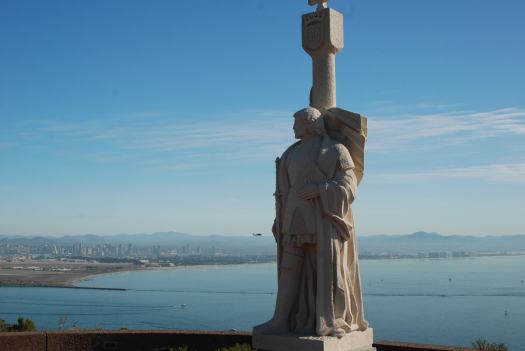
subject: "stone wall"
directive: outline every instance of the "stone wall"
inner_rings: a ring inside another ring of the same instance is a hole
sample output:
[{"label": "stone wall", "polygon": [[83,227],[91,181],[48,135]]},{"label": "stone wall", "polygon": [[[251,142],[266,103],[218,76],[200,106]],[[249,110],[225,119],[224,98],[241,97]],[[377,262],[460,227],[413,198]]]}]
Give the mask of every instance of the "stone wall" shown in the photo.
[{"label": "stone wall", "polygon": [[[11,333],[0,333],[0,351],[168,351],[173,348],[188,346],[188,351],[214,351],[219,348],[232,346],[236,344],[251,344],[251,333],[239,332],[195,331],[132,331],[128,330],[118,331],[106,331],[82,331]],[[474,351],[471,349],[442,346],[383,341],[373,344],[378,351]]]},{"label": "stone wall", "polygon": [[414,343],[407,343],[391,341],[383,341],[376,343],[372,346],[376,347],[377,351],[475,351],[474,349],[461,347],[455,347],[439,345],[418,344]]}]

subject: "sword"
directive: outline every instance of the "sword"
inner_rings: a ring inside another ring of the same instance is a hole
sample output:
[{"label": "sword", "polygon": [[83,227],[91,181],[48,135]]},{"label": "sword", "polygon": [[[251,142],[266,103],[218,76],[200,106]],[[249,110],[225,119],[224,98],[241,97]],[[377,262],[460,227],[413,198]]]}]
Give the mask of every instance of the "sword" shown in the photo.
[{"label": "sword", "polygon": [[282,195],[279,186],[279,172],[280,168],[281,158],[277,157],[275,161],[276,169],[276,190],[274,194],[275,199],[275,203],[276,215],[275,222],[273,226],[273,232],[277,245],[277,260],[278,278],[280,275],[280,270],[282,257],[283,245],[283,239],[281,233],[281,197]]}]

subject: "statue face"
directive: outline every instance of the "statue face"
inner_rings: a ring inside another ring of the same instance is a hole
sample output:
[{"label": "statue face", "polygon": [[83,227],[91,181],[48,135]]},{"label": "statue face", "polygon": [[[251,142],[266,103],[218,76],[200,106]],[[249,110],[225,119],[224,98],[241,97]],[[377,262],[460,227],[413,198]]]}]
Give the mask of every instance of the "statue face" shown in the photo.
[{"label": "statue face", "polygon": [[308,134],[308,131],[304,121],[299,118],[295,118],[293,128],[296,140],[297,139],[301,139]]}]

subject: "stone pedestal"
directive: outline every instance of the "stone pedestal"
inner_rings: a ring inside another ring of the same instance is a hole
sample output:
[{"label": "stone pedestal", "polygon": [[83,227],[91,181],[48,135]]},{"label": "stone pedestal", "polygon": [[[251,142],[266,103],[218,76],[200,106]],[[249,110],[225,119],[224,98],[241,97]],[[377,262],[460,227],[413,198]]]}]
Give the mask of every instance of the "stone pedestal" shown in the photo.
[{"label": "stone pedestal", "polygon": [[356,331],[348,334],[341,338],[324,336],[313,336],[293,334],[269,335],[253,335],[252,342],[252,347],[257,350],[262,351],[376,351],[372,346],[373,342],[373,331],[371,327],[364,331]]}]

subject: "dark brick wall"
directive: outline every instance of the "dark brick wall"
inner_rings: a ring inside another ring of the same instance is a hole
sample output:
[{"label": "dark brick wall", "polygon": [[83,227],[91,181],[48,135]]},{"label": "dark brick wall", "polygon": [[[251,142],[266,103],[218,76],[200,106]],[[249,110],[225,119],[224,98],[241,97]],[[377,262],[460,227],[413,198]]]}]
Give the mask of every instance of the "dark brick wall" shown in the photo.
[{"label": "dark brick wall", "polygon": [[[238,332],[194,331],[132,331],[128,330],[116,331],[78,331],[19,333],[0,333],[0,351],[168,351],[170,347],[175,348],[188,345],[189,351],[216,351],[218,348],[232,346],[236,344],[251,344],[251,333]],[[433,345],[427,345],[386,341],[382,341],[374,344],[378,351],[473,351],[472,349]]]},{"label": "dark brick wall", "polygon": [[219,332],[188,331],[92,331],[90,332],[51,332],[47,334],[47,351],[119,351],[123,350],[130,351],[168,351],[170,347],[188,346],[190,350],[209,351],[214,351],[218,348],[233,345],[237,343],[251,344],[251,334],[247,333]]},{"label": "dark brick wall", "polygon": [[376,347],[377,351],[476,351],[470,348],[457,347],[438,345],[419,344],[413,343],[405,343],[393,341],[383,341],[376,343],[372,346]]},{"label": "dark brick wall", "polygon": [[0,333],[0,351],[46,351],[46,334],[43,332],[21,332],[17,333]]}]

